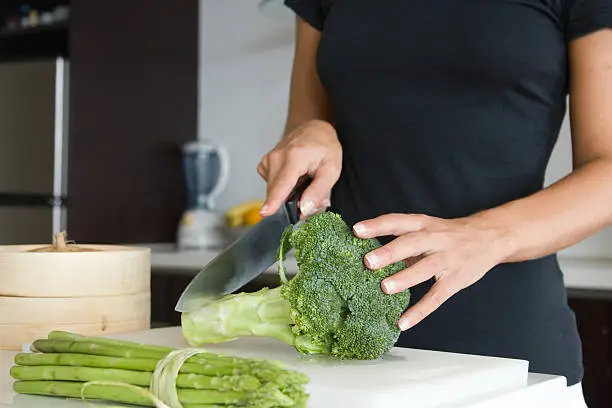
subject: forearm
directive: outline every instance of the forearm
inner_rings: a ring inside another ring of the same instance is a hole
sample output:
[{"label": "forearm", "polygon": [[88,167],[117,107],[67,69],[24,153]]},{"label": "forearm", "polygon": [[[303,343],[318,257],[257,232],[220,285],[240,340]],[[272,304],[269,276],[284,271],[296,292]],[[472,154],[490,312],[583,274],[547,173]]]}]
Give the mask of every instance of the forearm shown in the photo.
[{"label": "forearm", "polygon": [[284,131],[285,135],[290,133],[294,130],[306,123],[314,120],[330,122],[329,104],[327,96],[325,91],[320,83],[314,67],[308,70],[304,66],[300,69],[295,69],[292,75],[287,118]]},{"label": "forearm", "polygon": [[[296,84],[292,89],[290,96],[288,114],[283,135],[286,136],[299,127],[310,121],[319,121],[329,123],[331,122],[326,94],[320,89],[316,91],[316,87],[307,87],[305,84],[301,85]],[[299,89],[310,88],[311,95],[300,94]],[[299,81],[299,79],[294,79],[294,81]]]},{"label": "forearm", "polygon": [[289,99],[288,113],[284,131],[285,136],[297,128],[308,122],[315,120],[329,122],[330,118],[328,102],[327,96],[314,71],[307,72],[303,69],[294,71],[291,82],[291,87]]},{"label": "forearm", "polygon": [[316,63],[318,49],[321,37],[321,33],[315,29],[298,16],[296,20],[295,45],[292,72],[291,71],[288,113],[285,128],[284,135],[288,134],[305,123],[314,120],[329,121],[329,104],[326,92],[319,78]]},{"label": "forearm", "polygon": [[496,247],[500,252],[503,262],[519,262],[545,256],[577,243],[612,223],[612,159],[596,159],[582,166],[563,179],[535,194],[474,215],[469,219],[484,228],[492,228],[499,231],[499,239]]}]

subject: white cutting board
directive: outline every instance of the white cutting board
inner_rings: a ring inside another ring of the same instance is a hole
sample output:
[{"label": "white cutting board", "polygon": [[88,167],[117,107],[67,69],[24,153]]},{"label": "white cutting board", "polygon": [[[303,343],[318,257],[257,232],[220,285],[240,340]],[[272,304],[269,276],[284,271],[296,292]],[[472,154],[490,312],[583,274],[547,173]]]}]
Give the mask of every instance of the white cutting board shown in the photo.
[{"label": "white cutting board", "polygon": [[[307,386],[311,396],[308,408],[354,408],[459,407],[462,401],[476,401],[480,395],[489,397],[500,391],[506,392],[527,386],[528,365],[526,361],[397,348],[381,359],[374,361],[333,361],[327,358],[302,356],[291,347],[278,341],[258,338],[249,338],[218,345],[211,345],[206,348],[216,351],[245,357],[268,358],[280,360],[310,376],[312,382]],[[118,334],[111,337],[153,344],[180,347],[188,347],[179,328],[163,328],[135,334]]]}]

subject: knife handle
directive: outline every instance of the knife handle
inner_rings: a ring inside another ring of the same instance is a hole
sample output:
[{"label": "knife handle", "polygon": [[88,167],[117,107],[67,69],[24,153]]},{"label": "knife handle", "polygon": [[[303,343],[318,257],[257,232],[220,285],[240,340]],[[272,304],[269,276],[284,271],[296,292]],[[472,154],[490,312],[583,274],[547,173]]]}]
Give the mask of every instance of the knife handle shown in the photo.
[{"label": "knife handle", "polygon": [[310,185],[312,181],[312,177],[308,176],[309,175],[304,175],[299,178],[295,186],[291,192],[285,202],[298,202],[305,189]]},{"label": "knife handle", "polygon": [[291,223],[294,224],[298,222],[300,218],[300,213],[298,204],[302,194],[312,181],[312,177],[305,175],[299,178],[295,186],[287,198],[284,205],[288,216]]}]

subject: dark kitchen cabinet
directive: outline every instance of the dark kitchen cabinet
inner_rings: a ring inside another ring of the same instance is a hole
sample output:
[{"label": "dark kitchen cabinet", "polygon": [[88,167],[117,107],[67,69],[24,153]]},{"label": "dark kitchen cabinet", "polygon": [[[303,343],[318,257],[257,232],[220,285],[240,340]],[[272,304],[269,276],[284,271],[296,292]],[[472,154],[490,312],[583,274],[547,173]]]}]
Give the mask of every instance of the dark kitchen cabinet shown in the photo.
[{"label": "dark kitchen cabinet", "polygon": [[607,292],[585,291],[569,291],[570,298],[569,302],[576,315],[578,325],[583,346],[584,375],[583,386],[585,397],[589,408],[608,408],[612,406],[612,294]]},{"label": "dark kitchen cabinet", "polygon": [[70,151],[69,209],[68,232],[82,242],[170,242],[175,240],[175,230],[185,204],[185,192],[179,150],[182,143],[196,138],[198,77],[198,0],[167,1],[163,0],[133,0],[126,2],[99,0],[80,0],[72,6],[69,45],[71,58]]},{"label": "dark kitchen cabinet", "polygon": [[[125,2],[98,0],[34,0],[30,1],[0,0],[0,64],[8,61],[44,59],[62,56],[69,62],[67,193],[66,200],[68,237],[81,242],[113,243],[170,242],[175,241],[175,231],[185,205],[185,190],[181,164],[180,145],[197,137],[198,51],[199,1],[132,0]],[[15,29],[15,9],[20,13],[25,4],[36,12],[31,17],[40,20],[42,13],[61,5],[69,6],[68,18],[55,24],[39,24],[30,27]]]}]

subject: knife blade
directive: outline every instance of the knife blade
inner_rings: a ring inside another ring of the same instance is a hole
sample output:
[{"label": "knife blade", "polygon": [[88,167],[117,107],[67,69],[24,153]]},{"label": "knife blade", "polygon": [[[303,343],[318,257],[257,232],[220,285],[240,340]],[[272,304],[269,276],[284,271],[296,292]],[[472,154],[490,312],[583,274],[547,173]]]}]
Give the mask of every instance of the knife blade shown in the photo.
[{"label": "knife blade", "polygon": [[176,305],[175,310],[182,313],[196,310],[226,294],[232,293],[262,274],[277,261],[277,254],[282,234],[289,225],[298,223],[300,216],[298,205],[298,201],[302,193],[311,180],[309,177],[303,177],[298,182],[292,192],[287,199],[276,213],[263,219],[252,227],[249,231],[214,258],[199,272],[185,288]]}]

